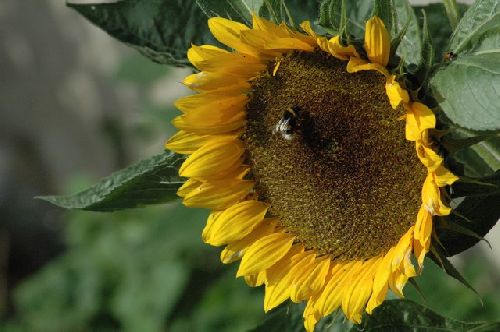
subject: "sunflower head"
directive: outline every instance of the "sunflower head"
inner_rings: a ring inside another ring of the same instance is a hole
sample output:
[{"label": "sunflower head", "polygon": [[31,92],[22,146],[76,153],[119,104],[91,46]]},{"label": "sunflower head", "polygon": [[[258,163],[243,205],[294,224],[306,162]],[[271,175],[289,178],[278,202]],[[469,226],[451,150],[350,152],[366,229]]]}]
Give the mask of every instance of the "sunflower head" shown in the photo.
[{"label": "sunflower head", "polygon": [[[288,299],[297,302],[307,301],[303,324],[311,332],[318,320],[340,308],[350,320],[359,323],[364,311],[369,313],[383,302],[389,289],[400,297],[408,279],[417,275],[431,246],[432,216],[449,214],[450,210],[443,198],[443,188],[458,179],[445,166],[428,131],[436,126],[435,116],[427,106],[410,98],[409,93],[388,68],[391,40],[382,20],[376,16],[367,21],[363,50],[341,43],[338,35],[328,38],[315,34],[307,21],[301,24],[302,32],[292,30],[284,24],[277,25],[254,15],[252,28],[223,18],[210,18],[209,28],[216,39],[229,47],[231,51],[208,45],[194,46],[188,51],[189,60],[200,71],[185,78],[184,84],[199,93],[179,99],[176,104],[183,114],[173,121],[179,132],[166,143],[167,148],[188,155],[179,172],[188,179],[178,192],[187,206],[208,208],[212,211],[202,235],[204,241],[215,246],[222,246],[221,259],[224,264],[242,259],[237,273],[251,286],[265,285],[264,309],[268,311]],[[411,261],[416,258],[418,269]]]}]

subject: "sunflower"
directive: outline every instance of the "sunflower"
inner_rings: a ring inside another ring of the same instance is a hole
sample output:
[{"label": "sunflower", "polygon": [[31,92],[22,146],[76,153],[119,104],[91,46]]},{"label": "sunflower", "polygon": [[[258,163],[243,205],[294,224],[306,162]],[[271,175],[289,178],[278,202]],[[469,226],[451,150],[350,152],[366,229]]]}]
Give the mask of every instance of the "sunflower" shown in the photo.
[{"label": "sunflower", "polygon": [[183,113],[172,122],[180,130],[166,144],[167,148],[188,156],[179,170],[181,176],[189,178],[178,192],[186,206],[212,209],[201,238],[212,246],[224,246],[220,259],[226,264],[242,259],[237,273],[251,286],[265,285],[264,310],[269,311],[288,299],[294,302],[307,302],[304,312],[304,326],[311,332],[318,320],[340,308],[351,321],[359,324],[364,310],[369,314],[383,302],[389,289],[402,298],[405,283],[421,271],[426,253],[431,249],[432,216],[449,215],[443,188],[458,179],[445,166],[430,132],[436,125],[435,115],[426,105],[413,99],[390,69],[391,40],[382,20],[375,16],[367,21],[363,47],[343,45],[339,35],[329,39],[314,32],[308,21],[301,24],[302,33],[253,15],[253,27],[219,17],[208,19],[209,28],[216,39],[233,51],[209,45],[193,46],[188,51],[188,59],[200,71],[185,78],[184,84],[199,93],[178,99],[175,106]]}]

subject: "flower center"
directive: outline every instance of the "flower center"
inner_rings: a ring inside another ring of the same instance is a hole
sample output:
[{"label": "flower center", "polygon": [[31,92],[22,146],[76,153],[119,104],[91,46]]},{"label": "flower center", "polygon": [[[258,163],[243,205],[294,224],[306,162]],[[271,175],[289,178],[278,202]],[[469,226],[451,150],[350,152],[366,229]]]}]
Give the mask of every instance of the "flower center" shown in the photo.
[{"label": "flower center", "polygon": [[373,71],[348,74],[345,69],[346,64],[320,51],[310,52],[292,52],[282,58],[275,76],[271,74],[275,64],[253,81],[252,92],[247,108],[247,126],[243,137],[259,199],[270,203],[270,213],[279,218],[281,225],[296,236],[306,247],[315,249],[321,254],[329,255],[339,261],[370,258],[388,251],[415,222],[420,202],[420,191],[427,172],[416,156],[414,143],[405,140],[405,122],[399,118],[404,112],[392,110],[385,92],[383,75]]}]

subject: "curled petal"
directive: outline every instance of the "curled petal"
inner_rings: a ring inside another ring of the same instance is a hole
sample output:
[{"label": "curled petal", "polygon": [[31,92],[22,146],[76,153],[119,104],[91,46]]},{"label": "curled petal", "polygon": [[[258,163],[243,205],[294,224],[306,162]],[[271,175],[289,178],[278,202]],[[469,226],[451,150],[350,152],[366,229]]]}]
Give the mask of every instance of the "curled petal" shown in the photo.
[{"label": "curled petal", "polygon": [[436,119],[434,113],[425,105],[418,102],[414,102],[405,107],[407,111],[406,122],[406,139],[411,141],[415,141],[421,137],[424,130],[432,128],[435,128],[436,123]]},{"label": "curled petal", "polygon": [[387,77],[389,74],[386,68],[377,63],[371,63],[364,60],[360,58],[355,57],[351,57],[348,63],[346,68],[347,72],[352,73],[359,72],[357,71],[372,70],[377,71]]},{"label": "curled petal", "polygon": [[359,57],[359,55],[354,46],[350,45],[346,46],[342,45],[340,41],[340,36],[335,36],[330,39],[329,39],[327,44],[328,48],[326,51],[330,52],[332,55],[341,60],[348,60],[352,57],[360,58]]},{"label": "curled petal", "polygon": [[435,178],[435,173],[429,172],[424,182],[422,189],[422,201],[426,209],[433,215],[441,215],[439,216],[449,215],[452,209],[449,207],[442,201],[440,189],[437,184]]},{"label": "curled petal", "polygon": [[401,87],[399,83],[395,80],[395,76],[393,75],[388,77],[386,81],[385,87],[386,93],[389,99],[391,105],[394,110],[402,103],[409,103],[409,96],[407,91]]},{"label": "curled petal", "polygon": [[369,59],[372,63],[376,63],[384,67],[386,67],[389,61],[390,49],[390,43],[391,41],[389,33],[386,28],[382,20],[378,17],[375,16],[367,21],[365,31],[365,38],[364,47],[367,53]]}]

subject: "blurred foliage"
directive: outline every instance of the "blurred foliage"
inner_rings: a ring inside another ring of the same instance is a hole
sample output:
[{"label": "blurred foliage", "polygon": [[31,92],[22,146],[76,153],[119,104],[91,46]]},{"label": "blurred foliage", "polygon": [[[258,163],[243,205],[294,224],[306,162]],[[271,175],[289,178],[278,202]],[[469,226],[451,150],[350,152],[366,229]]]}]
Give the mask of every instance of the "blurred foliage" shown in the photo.
[{"label": "blurred foliage", "polygon": [[67,214],[66,242],[68,246],[67,252],[47,265],[44,269],[23,283],[15,292],[16,317],[4,324],[2,330],[17,331],[75,331],[98,330],[153,331],[165,330],[174,331],[228,331],[243,330],[255,325],[263,316],[261,305],[262,297],[259,291],[242,286],[243,280],[234,280],[234,268],[226,268],[219,263],[217,251],[203,244],[199,237],[208,212],[200,210],[186,209],[177,203],[166,206],[108,214],[72,212]]},{"label": "blurred foliage", "polygon": [[420,291],[410,284],[405,289],[407,298],[423,305],[443,315],[456,320],[465,321],[481,321],[483,320],[496,321],[500,319],[500,288],[498,288],[498,281],[500,277],[498,271],[486,261],[479,251],[476,251],[474,256],[465,254],[459,269],[462,274],[478,292],[479,296],[467,289],[459,282],[451,278],[435,264],[430,259],[426,259],[425,267],[422,274],[419,278],[415,279]]},{"label": "blurred foliage", "polygon": [[[118,83],[132,86],[138,92],[138,96],[141,107],[137,111],[139,114],[137,118],[129,128],[127,133],[142,143],[158,142],[158,137],[162,141],[171,136],[178,130],[170,123],[179,112],[172,103],[158,104],[151,95],[151,90],[157,85],[164,86],[168,84],[163,82],[175,73],[175,68],[159,65],[142,56],[135,54],[124,57],[115,72],[112,78]],[[170,82],[175,84],[175,89],[179,90],[181,86],[178,82]],[[165,93],[170,93],[174,96],[179,95],[170,91],[165,91]],[[172,89],[172,84],[170,84],[167,88]]]}]

